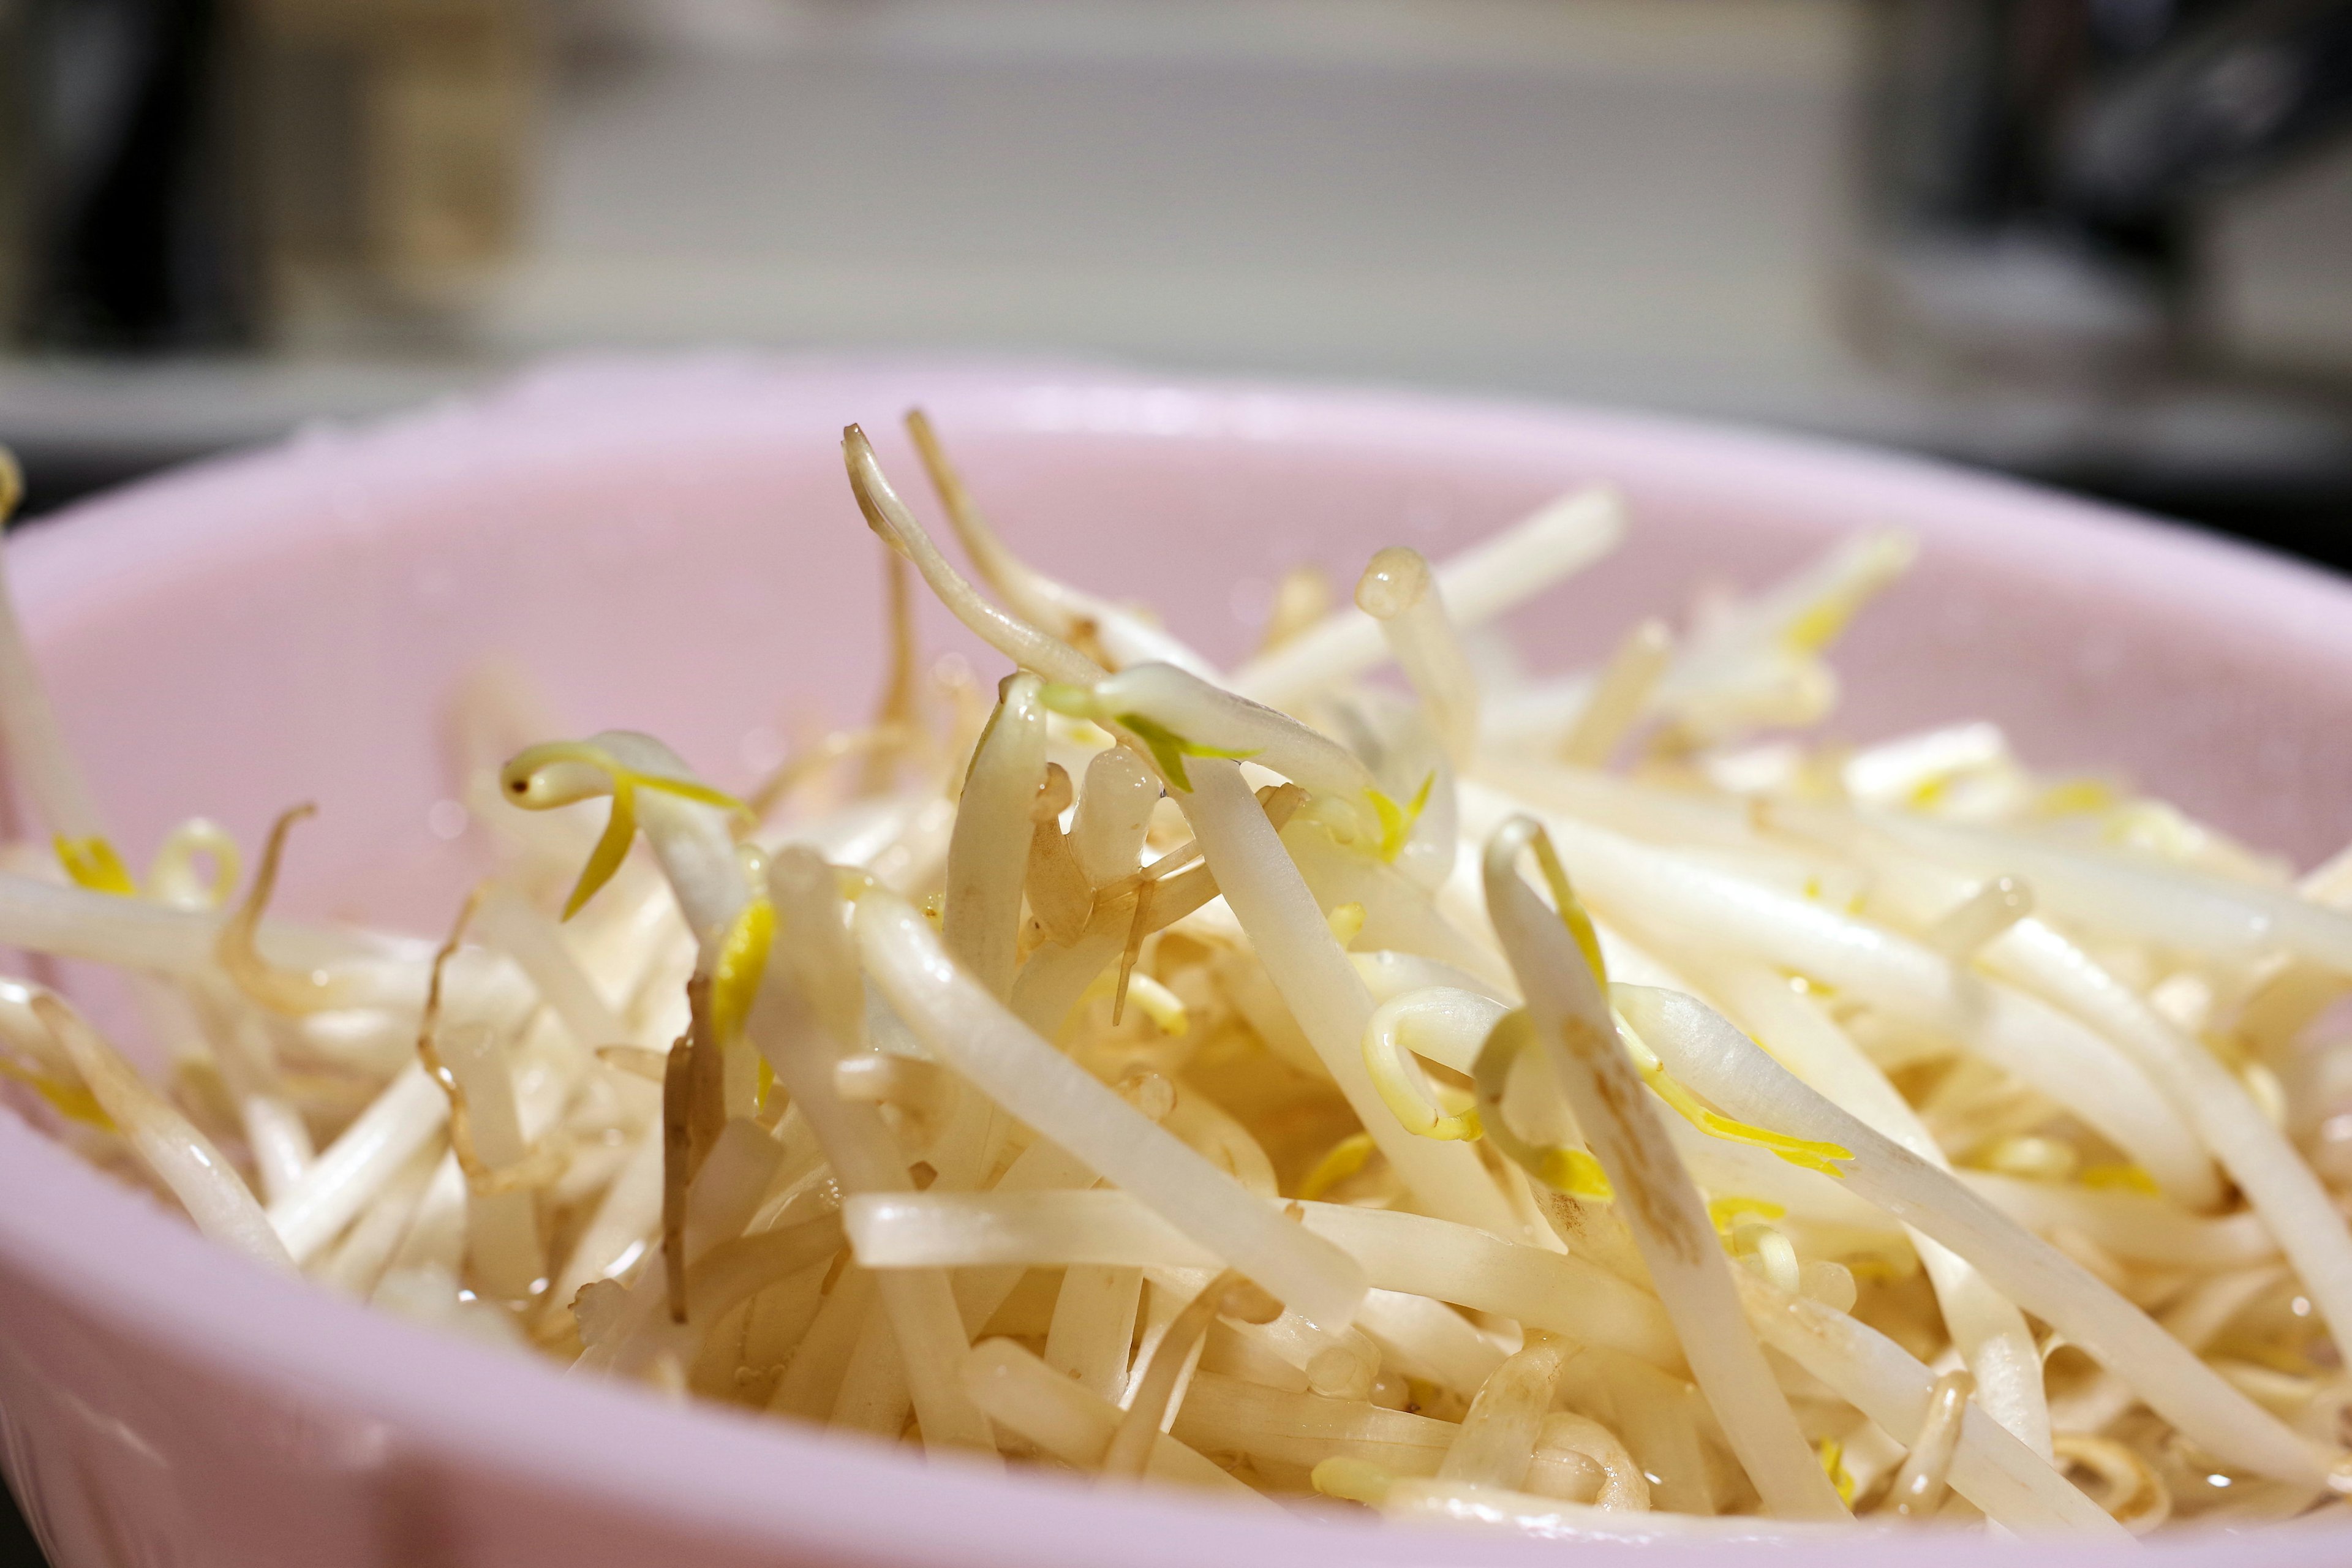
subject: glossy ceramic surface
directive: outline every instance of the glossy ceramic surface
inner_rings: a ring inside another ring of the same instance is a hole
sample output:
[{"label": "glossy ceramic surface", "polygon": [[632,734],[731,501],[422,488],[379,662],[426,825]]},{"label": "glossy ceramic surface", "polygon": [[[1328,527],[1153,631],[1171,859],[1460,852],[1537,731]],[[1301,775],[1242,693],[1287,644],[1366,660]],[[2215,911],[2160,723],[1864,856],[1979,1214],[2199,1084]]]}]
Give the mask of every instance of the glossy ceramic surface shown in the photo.
[{"label": "glossy ceramic surface", "polygon": [[[468,869],[472,833],[449,837],[439,722],[450,686],[486,657],[513,658],[544,683],[567,730],[655,729],[719,783],[747,782],[803,714],[855,715],[878,668],[877,553],[842,481],[836,435],[854,417],[885,437],[909,401],[926,402],[1003,529],[1076,581],[1144,595],[1213,655],[1239,654],[1280,568],[1316,558],[1347,581],[1370,548],[1401,540],[1442,553],[1571,485],[1605,478],[1628,492],[1637,530],[1622,555],[1517,617],[1529,658],[1549,667],[1601,650],[1637,611],[1680,605],[1697,579],[1753,580],[1845,530],[1900,524],[1927,541],[1921,570],[1864,621],[1846,650],[1843,731],[1859,739],[1969,714],[1998,718],[2038,762],[2122,766],[2199,812],[2306,862],[2352,836],[2352,588],[2287,563],[2020,487],[1834,447],[1598,413],[1146,379],[1099,371],[705,362],[568,366],[473,404],[357,432],[331,431],[116,494],[11,540],[9,560],[43,665],[126,849],[142,853],[171,821],[201,811],[251,839],[278,807],[306,798],[327,808],[296,845],[288,906],[438,930]],[[442,1339],[249,1268],[0,1116],[0,1398],[7,1468],[61,1568],[866,1563],[911,1568],[1539,1563],[1562,1547],[1241,1515],[951,1467],[703,1410]],[[2161,1559],[2211,1567],[2344,1562],[2352,1537],[2284,1533],[2167,1548]],[[1580,1549],[1580,1561],[1721,1566],[1737,1552]],[[1920,1566],[1990,1562],[1984,1542],[1931,1539],[1903,1549]],[[2008,1547],[2000,1561],[2057,1565],[2104,1560],[2064,1549]],[[1883,1544],[1813,1551],[1822,1563],[1885,1563]],[[902,444],[885,437],[885,460],[915,478]]]}]

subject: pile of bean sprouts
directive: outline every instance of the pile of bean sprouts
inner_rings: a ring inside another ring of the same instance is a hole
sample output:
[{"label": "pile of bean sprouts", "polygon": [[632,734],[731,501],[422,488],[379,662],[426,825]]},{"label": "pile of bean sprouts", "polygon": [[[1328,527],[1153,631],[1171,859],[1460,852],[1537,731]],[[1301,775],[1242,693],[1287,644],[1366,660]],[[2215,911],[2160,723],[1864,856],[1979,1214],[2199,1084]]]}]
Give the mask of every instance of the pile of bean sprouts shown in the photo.
[{"label": "pile of bean sprouts", "polygon": [[[1611,492],[1572,493],[1442,564],[1383,548],[1343,603],[1312,569],[1284,577],[1255,654],[1220,669],[1139,606],[1051,577],[992,529],[919,413],[908,424],[970,575],[958,570],[850,426],[847,479],[888,574],[887,676],[871,721],[808,742],[752,792],[726,795],[646,734],[555,740],[525,679],[489,671],[457,699],[458,791],[493,868],[438,939],[297,922],[268,909],[306,805],[286,812],[254,858],[201,819],[173,831],[136,877],[100,814],[0,596],[0,743],[46,839],[12,845],[0,875],[0,943],[27,954],[28,977],[0,983],[0,1073],[19,1112],[255,1262],[425,1323],[609,1376],[957,1457],[1181,1489],[1239,1508],[1351,1510],[1564,1539],[1761,1539],[1922,1525],[2120,1541],[2166,1525],[2337,1517],[2352,1386],[2337,1348],[2352,1331],[2352,1042],[2330,1010],[2352,987],[2352,851],[2305,876],[2108,778],[2035,773],[1982,721],[1853,749],[1819,734],[1837,693],[1824,651],[1914,552],[1899,535],[1853,538],[1778,584],[1705,596],[1682,629],[1642,620],[1596,669],[1536,677],[1516,662],[1497,618],[1607,554],[1624,527]],[[118,965],[162,1069],[156,1086],[41,977],[55,958]],[[994,685],[917,645],[915,577],[1013,670]]]}]

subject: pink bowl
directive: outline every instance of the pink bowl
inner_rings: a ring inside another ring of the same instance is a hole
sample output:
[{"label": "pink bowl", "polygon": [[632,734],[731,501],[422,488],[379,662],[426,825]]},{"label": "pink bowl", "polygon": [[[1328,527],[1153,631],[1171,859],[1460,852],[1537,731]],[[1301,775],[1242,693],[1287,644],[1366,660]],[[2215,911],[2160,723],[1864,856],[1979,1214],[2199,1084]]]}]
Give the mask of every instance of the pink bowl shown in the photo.
[{"label": "pink bowl", "polygon": [[[1076,581],[1147,595],[1213,654],[1236,655],[1266,580],[1303,558],[1348,574],[1381,542],[1450,549],[1570,486],[1605,478],[1630,495],[1637,531],[1621,555],[1519,617],[1530,656],[1549,665],[1600,650],[1638,609],[1679,606],[1697,579],[1753,580],[1843,531],[1898,524],[1926,540],[1921,569],[1861,624],[1841,660],[1850,689],[1839,726],[1858,739],[1970,714],[1994,717],[2042,763],[2120,766],[2199,814],[2307,863],[2352,834],[2352,597],[2336,579],[2241,548],[2020,486],[1835,447],[1613,414],[1055,371],[712,360],[564,367],[490,396],[357,432],[330,430],[120,492],[9,541],[11,569],[58,706],[131,853],[185,814],[210,814],[249,842],[283,805],[316,798],[327,811],[296,843],[289,905],[437,930],[467,875],[468,841],[436,837],[427,815],[446,792],[439,718],[452,683],[486,655],[512,654],[544,681],[574,727],[657,730],[719,783],[743,783],[796,712],[863,709],[878,660],[877,553],[841,478],[838,426],[861,418],[910,479],[895,417],[919,398],[952,440],[1003,527]],[[1307,1520],[1275,1523],[1024,1475],[1002,1479],[595,1382],[444,1339],[256,1271],[0,1115],[0,1415],[8,1472],[59,1568],[112,1565],[634,1564],[1150,1565],[1542,1562],[1561,1547]],[[2211,1567],[2345,1562],[2352,1534],[2300,1530],[2168,1546],[2164,1560]],[[1921,1567],[1989,1561],[1982,1541],[1930,1538],[1904,1550]],[[2011,1546],[2002,1561],[2073,1565],[2111,1554]],[[1740,1553],[1662,1546],[1648,1561],[1685,1568]],[[1823,1565],[1883,1562],[1883,1544],[1815,1550]]]}]

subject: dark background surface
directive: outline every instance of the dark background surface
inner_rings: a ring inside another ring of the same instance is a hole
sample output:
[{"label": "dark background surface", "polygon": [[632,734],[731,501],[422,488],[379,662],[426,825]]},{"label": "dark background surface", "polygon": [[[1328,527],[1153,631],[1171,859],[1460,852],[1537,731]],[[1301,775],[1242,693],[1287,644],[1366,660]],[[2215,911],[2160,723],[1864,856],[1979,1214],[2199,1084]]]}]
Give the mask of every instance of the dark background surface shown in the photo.
[{"label": "dark background surface", "polygon": [[37,1568],[47,1561],[16,1507],[12,1487],[5,1497],[6,1508],[0,1510],[0,1563]]}]

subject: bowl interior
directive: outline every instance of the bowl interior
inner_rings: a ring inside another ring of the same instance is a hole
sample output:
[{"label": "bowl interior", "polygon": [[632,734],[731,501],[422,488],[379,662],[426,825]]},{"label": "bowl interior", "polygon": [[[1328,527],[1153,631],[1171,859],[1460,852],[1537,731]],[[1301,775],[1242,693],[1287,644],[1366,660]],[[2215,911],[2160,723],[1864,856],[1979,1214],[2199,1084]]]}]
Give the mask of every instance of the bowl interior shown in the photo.
[{"label": "bowl interior", "polygon": [[[249,846],[283,805],[315,799],[325,810],[295,841],[288,906],[437,931],[471,876],[479,825],[452,834],[445,711],[455,686],[489,658],[520,667],[544,689],[558,729],[656,731],[723,787],[744,786],[810,723],[855,721],[871,701],[882,646],[879,546],[860,521],[837,456],[841,423],[863,419],[919,513],[936,515],[895,419],[923,401],[1003,531],[1040,563],[1080,584],[1148,602],[1213,658],[1242,656],[1281,570],[1319,562],[1344,593],[1372,548],[1402,541],[1440,556],[1574,486],[1606,480],[1628,494],[1635,529],[1619,555],[1513,617],[1527,661],[1549,670],[1600,654],[1641,614],[1680,612],[1701,584],[1756,583],[1856,528],[1913,529],[1927,545],[1916,574],[1862,619],[1839,659],[1848,690],[1835,730],[1858,741],[1969,716],[1998,720],[2033,762],[2122,771],[2254,842],[2307,864],[2352,833],[2352,601],[2334,581],[2252,552],[2021,488],[1835,448],[1617,416],[1167,383],[1100,372],[772,364],[715,360],[548,372],[488,401],[204,468],[107,499],[12,542],[11,570],[65,722],[134,862],[183,816],[212,816]],[[1002,665],[926,606],[932,647],[960,653],[992,682]]]}]

